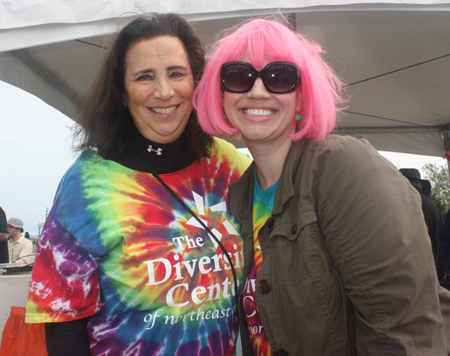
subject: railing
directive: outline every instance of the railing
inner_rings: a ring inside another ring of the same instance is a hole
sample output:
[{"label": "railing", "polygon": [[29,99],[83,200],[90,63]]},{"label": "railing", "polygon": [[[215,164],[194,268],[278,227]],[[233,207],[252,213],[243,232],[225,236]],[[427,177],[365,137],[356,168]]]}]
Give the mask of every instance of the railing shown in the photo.
[{"label": "railing", "polygon": [[23,258],[24,257],[28,257],[35,256],[35,254],[30,254],[28,255],[22,256],[16,259],[11,263],[1,263],[0,266],[0,275],[11,275],[28,273],[32,272],[34,261],[30,263],[26,264],[15,264],[14,262]]}]

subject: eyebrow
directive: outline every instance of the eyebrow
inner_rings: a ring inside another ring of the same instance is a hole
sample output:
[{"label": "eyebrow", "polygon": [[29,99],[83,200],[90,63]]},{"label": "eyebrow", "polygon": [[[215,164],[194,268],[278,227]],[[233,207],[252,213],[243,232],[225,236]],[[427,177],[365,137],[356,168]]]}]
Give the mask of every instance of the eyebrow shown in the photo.
[{"label": "eyebrow", "polygon": [[179,65],[173,65],[175,66],[171,66],[166,69],[170,70],[179,69],[185,70],[187,70],[189,69],[185,66]]},{"label": "eyebrow", "polygon": [[[132,73],[133,76],[150,73],[153,73],[155,70],[151,68],[147,68],[138,71],[134,73]],[[166,67],[168,71],[172,70],[179,69],[183,70],[188,71],[188,67],[181,65],[173,65],[173,66]]]}]

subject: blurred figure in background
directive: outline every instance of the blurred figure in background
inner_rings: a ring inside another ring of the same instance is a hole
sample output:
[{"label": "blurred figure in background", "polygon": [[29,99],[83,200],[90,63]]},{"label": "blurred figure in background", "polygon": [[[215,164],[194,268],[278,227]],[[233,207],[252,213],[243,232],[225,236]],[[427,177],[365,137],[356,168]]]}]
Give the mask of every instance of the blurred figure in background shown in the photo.
[{"label": "blurred figure in background", "polygon": [[6,215],[3,209],[0,206],[0,263],[8,263],[9,260],[8,255],[8,242],[7,244],[8,236],[6,216]]},{"label": "blurred figure in background", "polygon": [[442,218],[437,208],[428,197],[431,192],[431,183],[427,180],[421,178],[421,174],[419,170],[414,168],[403,168],[398,170],[404,175],[420,194],[422,203],[422,209],[428,230],[428,234],[431,240],[434,259],[435,261],[436,269],[439,280],[443,279],[445,275],[445,268],[439,252],[440,248],[438,238],[440,232],[442,227]]},{"label": "blurred figure in background", "polygon": [[9,236],[8,244],[9,256],[9,262],[19,264],[29,264],[32,260],[32,245],[31,241],[26,239],[22,234],[23,230],[24,232],[23,225],[24,225],[22,220],[17,218],[10,218],[7,223],[7,228]]},{"label": "blurred figure in background", "polygon": [[439,234],[438,238],[440,253],[440,259],[444,266],[446,273],[445,277],[441,281],[441,285],[450,291],[450,272],[449,274],[450,268],[450,209],[446,215],[445,222],[444,220],[443,226]]}]

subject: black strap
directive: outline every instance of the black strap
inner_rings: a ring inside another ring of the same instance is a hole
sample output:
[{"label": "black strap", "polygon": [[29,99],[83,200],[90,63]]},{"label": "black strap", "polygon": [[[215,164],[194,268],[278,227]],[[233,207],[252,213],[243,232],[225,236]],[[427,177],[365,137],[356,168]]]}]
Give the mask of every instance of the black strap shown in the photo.
[{"label": "black strap", "polygon": [[235,269],[232,261],[227,251],[223,245],[220,241],[209,228],[203,222],[185,203],[164,181],[160,178],[158,173],[153,170],[145,160],[136,154],[137,153],[131,152],[141,163],[148,171],[151,174],[157,179],[176,200],[188,211],[215,240],[222,250],[228,261],[231,267],[232,272],[234,281],[235,292],[236,304],[236,308],[238,301],[238,292],[237,279]]}]

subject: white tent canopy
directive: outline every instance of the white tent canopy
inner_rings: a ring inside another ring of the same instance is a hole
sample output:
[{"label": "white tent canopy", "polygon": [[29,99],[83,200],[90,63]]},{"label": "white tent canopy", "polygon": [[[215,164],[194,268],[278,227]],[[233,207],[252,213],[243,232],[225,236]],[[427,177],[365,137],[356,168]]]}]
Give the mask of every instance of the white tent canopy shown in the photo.
[{"label": "white tent canopy", "polygon": [[90,2],[46,0],[5,0],[0,3],[0,79],[35,95],[70,117],[76,119],[76,103],[95,75],[108,35],[115,32],[134,16],[147,12],[175,12],[181,14],[194,23],[206,44],[211,42],[218,31],[232,25],[249,16],[271,13],[279,9],[288,16],[298,31],[321,43],[327,51],[330,62],[347,83],[351,99],[345,116],[341,118],[336,132],[367,138],[379,150],[441,156],[448,150],[448,137],[450,118],[450,3],[441,1],[387,1],[372,3],[368,1],[352,2],[336,0],[285,0],[271,1],[229,0],[225,1],[175,0],[137,2],[126,0],[94,0]]}]

